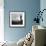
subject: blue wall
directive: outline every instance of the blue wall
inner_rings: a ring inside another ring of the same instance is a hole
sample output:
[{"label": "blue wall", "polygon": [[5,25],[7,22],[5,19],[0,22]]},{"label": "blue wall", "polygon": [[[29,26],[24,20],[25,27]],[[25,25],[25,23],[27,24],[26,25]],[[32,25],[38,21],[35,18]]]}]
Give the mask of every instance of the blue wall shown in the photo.
[{"label": "blue wall", "polygon": [[[5,40],[10,41],[17,41],[21,38],[25,36],[30,30],[31,32],[32,27],[32,23],[33,24],[35,23],[33,21],[34,17],[38,16],[36,14],[37,10],[38,12],[40,8],[40,0],[4,0],[4,34],[5,38],[4,36]],[[24,11],[26,16],[26,26],[23,28],[10,28],[9,25],[9,11]]]},{"label": "blue wall", "polygon": [[[42,18],[43,16],[43,21],[44,22],[40,21],[40,25],[44,26],[45,28],[46,26],[46,10],[43,12]],[[40,3],[40,10],[43,11],[41,10],[46,9],[46,4],[46,0],[41,0]]]}]

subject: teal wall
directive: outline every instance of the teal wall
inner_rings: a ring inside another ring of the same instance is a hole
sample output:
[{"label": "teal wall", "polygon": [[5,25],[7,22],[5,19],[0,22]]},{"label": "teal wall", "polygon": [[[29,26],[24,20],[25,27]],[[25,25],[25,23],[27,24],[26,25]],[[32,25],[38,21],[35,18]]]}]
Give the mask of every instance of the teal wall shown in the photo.
[{"label": "teal wall", "polygon": [[[40,0],[4,0],[4,36],[5,40],[10,41],[17,41],[21,38],[25,36],[30,30],[31,32],[32,26],[32,24],[36,24],[33,22],[34,17],[38,16],[36,15],[36,11],[37,13],[40,9]],[[25,27],[21,28],[10,28],[9,25],[9,11],[24,11],[25,13],[26,19],[26,23]]]},{"label": "teal wall", "polygon": [[[45,28],[46,26],[46,10],[43,12],[42,18],[43,16],[43,21],[44,22],[40,21],[40,25],[44,26]],[[46,9],[46,4],[46,0],[41,0],[40,3],[40,10],[43,11],[41,10]]]}]

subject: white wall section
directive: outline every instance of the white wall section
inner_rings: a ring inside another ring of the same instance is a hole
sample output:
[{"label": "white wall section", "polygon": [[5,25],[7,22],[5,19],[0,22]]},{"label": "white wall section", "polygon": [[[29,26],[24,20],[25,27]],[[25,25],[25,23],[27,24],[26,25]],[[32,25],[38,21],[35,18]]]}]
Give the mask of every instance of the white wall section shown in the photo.
[{"label": "white wall section", "polygon": [[3,42],[4,40],[4,0],[0,0],[0,42]]}]

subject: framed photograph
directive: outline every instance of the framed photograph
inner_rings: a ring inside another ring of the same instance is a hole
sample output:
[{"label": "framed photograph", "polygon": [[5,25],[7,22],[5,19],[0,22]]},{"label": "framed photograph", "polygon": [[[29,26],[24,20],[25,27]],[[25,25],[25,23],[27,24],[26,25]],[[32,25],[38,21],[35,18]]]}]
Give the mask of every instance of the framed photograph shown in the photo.
[{"label": "framed photograph", "polygon": [[10,27],[24,27],[25,25],[25,13],[23,12],[10,12]]}]

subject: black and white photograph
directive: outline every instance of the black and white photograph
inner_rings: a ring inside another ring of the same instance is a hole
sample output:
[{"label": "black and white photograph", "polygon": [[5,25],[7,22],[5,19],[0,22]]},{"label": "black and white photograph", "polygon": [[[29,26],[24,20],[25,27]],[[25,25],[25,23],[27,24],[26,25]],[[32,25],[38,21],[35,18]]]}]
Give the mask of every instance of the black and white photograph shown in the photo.
[{"label": "black and white photograph", "polygon": [[23,27],[25,24],[25,13],[23,12],[10,12],[10,26],[13,27]]}]

